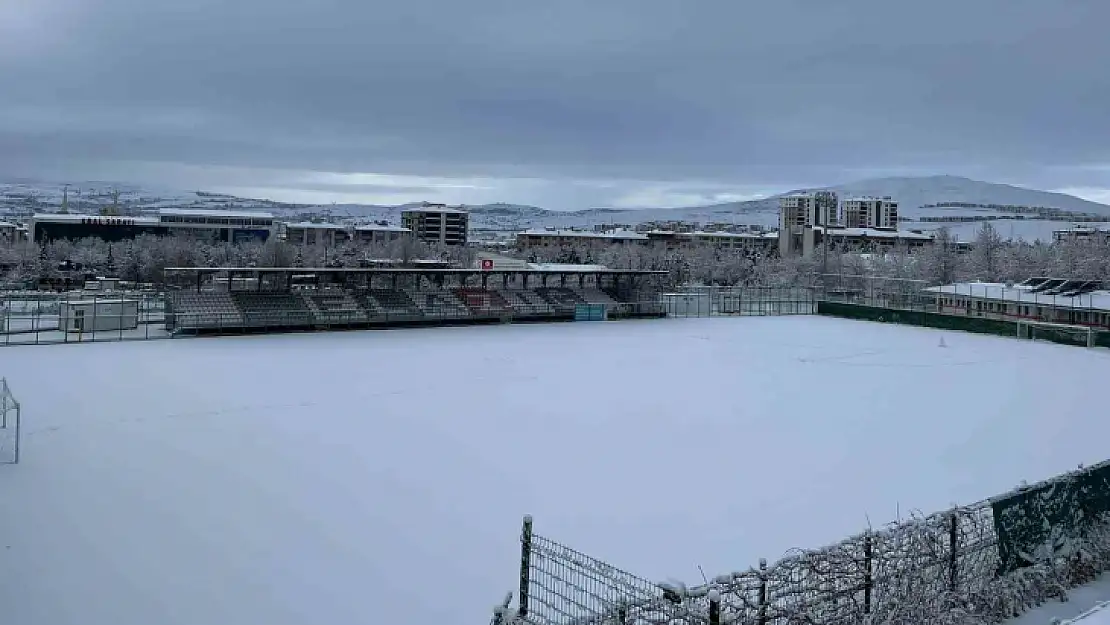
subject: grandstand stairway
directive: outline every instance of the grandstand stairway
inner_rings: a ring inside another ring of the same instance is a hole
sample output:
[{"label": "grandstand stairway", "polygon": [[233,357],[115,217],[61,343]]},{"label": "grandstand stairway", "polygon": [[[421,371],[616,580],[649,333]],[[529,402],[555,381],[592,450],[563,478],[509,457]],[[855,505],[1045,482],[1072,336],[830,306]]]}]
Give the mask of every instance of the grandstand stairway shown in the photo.
[{"label": "grandstand stairway", "polygon": [[594,288],[583,288],[574,290],[585,303],[600,304],[604,304],[608,306],[616,306],[619,302],[609,294],[600,289]]},{"label": "grandstand stairway", "polygon": [[423,318],[423,313],[406,293],[400,290],[386,289],[371,289],[358,298],[359,302],[366,308],[388,318]]},{"label": "grandstand stairway", "polygon": [[287,292],[269,292],[242,291],[230,293],[231,297],[242,312],[245,326],[262,326],[291,327],[312,326],[314,321],[311,310],[299,294]]},{"label": "grandstand stairway", "polygon": [[551,304],[555,311],[562,312],[573,312],[576,306],[586,302],[573,291],[569,288],[563,287],[539,287],[534,290],[538,295]]},{"label": "grandstand stairway", "polygon": [[205,291],[181,290],[173,294],[172,301],[172,308],[174,315],[174,327],[181,329],[236,327],[242,326],[244,321],[242,312],[227,291]]},{"label": "grandstand stairway", "polygon": [[513,312],[513,309],[502,295],[494,290],[482,288],[469,287],[455,289],[452,293],[469,309],[471,314],[477,316],[499,316]]},{"label": "grandstand stairway", "polygon": [[355,299],[345,291],[332,289],[333,290],[309,291],[303,293],[305,303],[312,312],[317,325],[364,323],[368,320],[368,315]]},{"label": "grandstand stairway", "polygon": [[411,290],[405,292],[421,311],[425,317],[440,319],[458,319],[470,317],[470,311],[452,292],[441,290],[423,290],[419,291]]},{"label": "grandstand stairway", "polygon": [[549,315],[554,312],[554,308],[549,302],[545,300],[537,294],[529,290],[502,290],[497,292],[516,315],[527,316]]}]

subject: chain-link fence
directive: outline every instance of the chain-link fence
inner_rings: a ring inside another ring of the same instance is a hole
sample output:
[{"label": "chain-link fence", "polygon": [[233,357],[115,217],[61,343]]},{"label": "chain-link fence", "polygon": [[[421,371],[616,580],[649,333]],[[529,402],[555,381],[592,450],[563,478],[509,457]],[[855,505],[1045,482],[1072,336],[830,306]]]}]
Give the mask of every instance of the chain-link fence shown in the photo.
[{"label": "chain-link fence", "polygon": [[95,293],[61,293],[38,291],[0,291],[0,345],[45,344],[77,342],[91,342],[167,338],[171,335],[165,328],[165,298],[163,293],[150,291],[134,292],[126,291]]},{"label": "chain-link fence", "polygon": [[992,622],[1016,615],[1035,604],[1084,582],[1110,566],[1110,465],[1106,463],[1013,491],[983,502],[893,524],[821,549],[799,551],[769,566],[765,561],[749,570],[717,577],[708,583],[692,587],[653,583],[533,532],[531,518],[525,518],[522,535],[522,559],[518,608],[512,615],[520,622],[536,625],[718,625],[722,623],[761,625],[891,623],[946,623],[945,618],[976,616]]},{"label": "chain-link fence", "polygon": [[853,304],[880,308],[1012,321],[1023,320],[1065,324],[1085,325],[1110,328],[1110,297],[1105,294],[1100,281],[1033,278],[1014,284],[968,282],[936,286],[920,280],[887,277],[835,274],[817,274],[814,281],[815,297],[824,302]]},{"label": "chain-link fence", "polygon": [[759,316],[815,314],[817,300],[814,289],[805,287],[759,287],[755,286],[739,287],[688,287],[661,294],[659,298],[668,317]]}]

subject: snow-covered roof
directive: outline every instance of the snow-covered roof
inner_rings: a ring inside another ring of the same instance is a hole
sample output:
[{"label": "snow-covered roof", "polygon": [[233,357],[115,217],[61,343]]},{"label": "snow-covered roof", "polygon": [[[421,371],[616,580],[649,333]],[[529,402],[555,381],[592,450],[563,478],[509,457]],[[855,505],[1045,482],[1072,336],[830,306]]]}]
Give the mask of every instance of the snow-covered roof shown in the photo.
[{"label": "snow-covered roof", "polygon": [[108,224],[135,224],[156,225],[160,222],[157,218],[140,216],[108,216],[84,214],[64,213],[38,213],[33,215],[32,220],[36,222],[71,223],[80,223],[86,220],[96,220],[101,223]]},{"label": "snow-covered roof", "polygon": [[992,300],[1054,307],[1106,311],[1110,311],[1110,291],[1096,291],[1076,296],[1049,295],[1031,292],[1028,288],[999,283],[967,282],[925,288],[925,291],[940,295],[948,294],[984,300]]},{"label": "snow-covered roof", "polygon": [[779,233],[775,232],[744,232],[740,233],[717,231],[702,231],[682,232],[663,230],[651,230],[646,233],[649,236],[667,236],[701,238],[723,238],[746,239],[777,239]]},{"label": "snow-covered roof", "polygon": [[599,272],[608,270],[607,266],[592,264],[572,264],[550,263],[528,263],[528,269],[535,271],[564,272]]},{"label": "snow-covered roof", "polygon": [[[932,240],[934,236],[927,234],[901,230],[882,230],[871,228],[843,228],[831,227],[829,230],[830,237],[840,236],[849,237],[886,238],[921,240]],[[824,231],[824,226],[815,226],[813,230],[820,231]]]},{"label": "snow-covered roof", "polygon": [[403,209],[402,213],[439,213],[462,214],[468,213],[469,212],[463,209],[443,206],[436,206],[426,206],[409,208]]},{"label": "snow-covered roof", "polygon": [[110,299],[101,297],[91,297],[87,299],[71,300],[58,302],[63,305],[86,305],[109,304],[138,303],[139,299],[134,299],[114,298]]},{"label": "snow-covered roof", "polygon": [[842,201],[847,202],[857,201],[866,202],[882,201],[896,204],[898,203],[889,196],[879,196],[861,195],[859,196],[852,196],[843,198]]},{"label": "snow-covered roof", "polygon": [[208,209],[172,208],[161,208],[157,210],[160,215],[175,216],[194,216],[242,218],[274,219],[274,214],[260,211],[248,211]]},{"label": "snow-covered roof", "polygon": [[645,234],[627,230],[618,230],[607,232],[591,232],[575,230],[560,230],[530,229],[519,233],[520,235],[548,237],[568,237],[598,239],[647,240],[648,236]]},{"label": "snow-covered roof", "polygon": [[15,224],[10,222],[4,221],[0,221],[0,228],[15,228],[18,226]]},{"label": "snow-covered roof", "polygon": [[310,229],[333,230],[344,230],[348,228],[348,226],[342,224],[310,222],[304,221],[302,222],[287,223],[284,225],[288,228]]},{"label": "snow-covered roof", "polygon": [[355,226],[355,231],[376,231],[399,232],[411,232],[411,229],[401,226],[394,225],[368,224],[363,224]]}]

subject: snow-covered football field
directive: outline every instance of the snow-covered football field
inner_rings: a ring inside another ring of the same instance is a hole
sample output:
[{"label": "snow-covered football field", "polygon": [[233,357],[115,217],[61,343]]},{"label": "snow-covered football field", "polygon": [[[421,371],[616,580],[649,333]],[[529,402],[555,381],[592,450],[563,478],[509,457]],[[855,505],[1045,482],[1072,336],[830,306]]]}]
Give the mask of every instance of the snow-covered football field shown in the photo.
[{"label": "snow-covered football field", "polygon": [[233,623],[243,625],[342,623],[470,625],[487,623],[493,605],[516,586],[520,516],[534,514],[537,532],[650,579],[700,580],[699,565],[709,575],[745,569],[762,557],[775,560],[789,547],[818,547],[917,508],[927,511],[977,500],[1108,456],[1110,427],[1100,400],[1110,373],[1110,352],[992,337],[809,316],[667,320],[432,329],[5,348],[0,351],[0,371],[22,404],[25,433],[22,464],[0,467],[0,621],[24,625]]}]

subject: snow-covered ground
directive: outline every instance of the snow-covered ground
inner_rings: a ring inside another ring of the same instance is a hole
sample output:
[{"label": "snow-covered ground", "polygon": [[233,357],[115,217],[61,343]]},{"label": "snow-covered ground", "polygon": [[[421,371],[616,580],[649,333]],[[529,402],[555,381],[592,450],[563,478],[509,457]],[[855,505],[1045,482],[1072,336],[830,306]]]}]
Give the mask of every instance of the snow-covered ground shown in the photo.
[{"label": "snow-covered ground", "polygon": [[1015,619],[1007,621],[1007,625],[1110,625],[1110,575],[1105,575],[1094,582],[1068,591],[1068,598],[1067,602],[1049,601]]},{"label": "snow-covered ground", "polygon": [[790,547],[819,547],[915,508],[929,511],[969,502],[1106,457],[1107,423],[1098,403],[1110,368],[1110,353],[1003,338],[816,317],[766,317],[497,326],[8,348],[0,351],[0,370],[23,405],[25,435],[22,464],[0,468],[0,621],[23,624],[367,623],[465,625],[485,622],[495,602],[517,585],[519,517],[534,514],[536,531],[650,579],[700,580],[699,565],[710,575],[748,568],[761,556],[774,560]]}]

